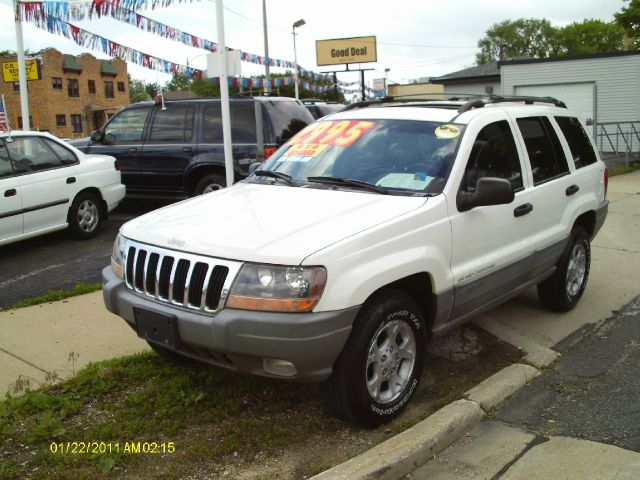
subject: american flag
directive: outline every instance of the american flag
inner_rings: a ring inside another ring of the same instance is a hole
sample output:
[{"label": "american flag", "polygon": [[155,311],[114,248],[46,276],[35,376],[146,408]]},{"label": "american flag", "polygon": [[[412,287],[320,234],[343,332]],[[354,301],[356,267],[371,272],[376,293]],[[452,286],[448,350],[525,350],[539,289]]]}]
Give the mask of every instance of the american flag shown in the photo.
[{"label": "american flag", "polygon": [[8,117],[6,112],[5,101],[4,95],[2,95],[0,103],[0,132],[9,132],[10,130],[9,122]]}]

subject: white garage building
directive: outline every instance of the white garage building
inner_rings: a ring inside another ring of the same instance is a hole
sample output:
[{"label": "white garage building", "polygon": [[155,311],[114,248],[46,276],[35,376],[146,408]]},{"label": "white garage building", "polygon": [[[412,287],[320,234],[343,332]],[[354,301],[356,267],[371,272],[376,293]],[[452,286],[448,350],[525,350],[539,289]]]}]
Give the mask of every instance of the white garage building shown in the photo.
[{"label": "white garage building", "polygon": [[621,155],[640,151],[640,51],[633,51],[539,59],[518,59],[498,62],[500,81],[499,88],[493,87],[496,76],[492,70],[485,80],[477,75],[467,79],[466,71],[477,71],[476,67],[434,79],[432,83],[443,83],[446,91],[464,91],[466,82],[471,89],[470,93],[477,93],[479,84],[492,85],[493,94],[508,96],[551,96],[563,101],[588,125],[593,125],[593,134],[601,150],[606,153],[615,152]]}]

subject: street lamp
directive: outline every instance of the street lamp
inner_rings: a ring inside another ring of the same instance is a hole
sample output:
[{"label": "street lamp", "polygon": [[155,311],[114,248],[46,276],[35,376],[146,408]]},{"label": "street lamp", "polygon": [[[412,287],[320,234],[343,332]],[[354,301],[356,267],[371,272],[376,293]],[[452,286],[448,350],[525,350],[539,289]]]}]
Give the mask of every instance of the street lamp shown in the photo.
[{"label": "street lamp", "polygon": [[299,100],[298,69],[297,59],[296,44],[296,38],[295,40],[296,34],[295,29],[300,27],[306,24],[305,19],[301,19],[293,23],[293,28],[292,33],[293,37],[294,51],[295,86],[295,98]]}]

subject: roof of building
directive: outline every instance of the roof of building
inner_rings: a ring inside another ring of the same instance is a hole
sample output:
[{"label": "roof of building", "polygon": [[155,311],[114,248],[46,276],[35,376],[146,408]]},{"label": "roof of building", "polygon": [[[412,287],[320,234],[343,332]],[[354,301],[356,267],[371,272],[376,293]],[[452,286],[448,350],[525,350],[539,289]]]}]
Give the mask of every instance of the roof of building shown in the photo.
[{"label": "roof of building", "polygon": [[116,76],[117,72],[111,62],[107,60],[101,60],[101,74],[103,75],[112,76]]},{"label": "roof of building", "polygon": [[584,54],[561,56],[545,58],[514,58],[500,61],[498,66],[538,63],[552,62],[593,59],[617,57],[635,55],[639,55],[640,51],[636,50],[630,51],[610,52],[590,54]]},{"label": "roof of building", "polygon": [[484,64],[477,65],[472,67],[454,72],[440,77],[432,78],[432,82],[452,80],[469,80],[490,77],[499,77],[500,74],[498,62],[495,61]]},{"label": "roof of building", "polygon": [[77,61],[75,56],[68,54],[63,54],[63,70],[66,71],[82,72],[82,68]]}]

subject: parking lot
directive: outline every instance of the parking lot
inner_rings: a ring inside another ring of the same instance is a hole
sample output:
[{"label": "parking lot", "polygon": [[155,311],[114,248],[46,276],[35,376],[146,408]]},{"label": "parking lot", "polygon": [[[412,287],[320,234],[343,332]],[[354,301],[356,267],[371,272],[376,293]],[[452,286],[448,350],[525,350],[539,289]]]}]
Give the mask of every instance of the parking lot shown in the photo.
[{"label": "parking lot", "polygon": [[137,201],[127,200],[114,211],[103,225],[101,230],[95,238],[85,241],[74,240],[64,231],[38,237],[1,247],[0,262],[0,269],[3,273],[0,283],[0,309],[20,301],[43,295],[52,290],[64,290],[72,288],[79,282],[86,283],[100,282],[100,269],[109,264],[113,241],[121,225],[135,217],[167,204],[157,201]]}]

